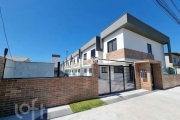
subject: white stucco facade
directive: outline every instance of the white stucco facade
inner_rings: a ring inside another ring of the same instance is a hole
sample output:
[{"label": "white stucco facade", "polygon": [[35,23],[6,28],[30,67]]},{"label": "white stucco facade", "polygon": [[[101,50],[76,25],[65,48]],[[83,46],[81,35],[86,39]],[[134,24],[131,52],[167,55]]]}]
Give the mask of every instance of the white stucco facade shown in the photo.
[{"label": "white stucco facade", "polygon": [[126,48],[142,52],[147,53],[148,53],[147,48],[147,44],[151,44],[152,50],[152,54],[154,55],[154,59],[158,61],[161,61],[162,66],[166,67],[165,66],[164,50],[163,45],[164,44],[159,43],[147,38],[135,33],[130,31],[126,29],[123,29],[124,44],[124,48]]}]

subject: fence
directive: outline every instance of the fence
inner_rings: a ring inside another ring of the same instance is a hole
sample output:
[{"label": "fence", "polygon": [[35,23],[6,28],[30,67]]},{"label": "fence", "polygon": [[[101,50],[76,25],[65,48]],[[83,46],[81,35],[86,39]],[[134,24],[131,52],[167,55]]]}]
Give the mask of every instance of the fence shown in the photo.
[{"label": "fence", "polygon": [[[98,98],[98,65],[93,63],[92,68],[92,76],[88,77],[71,77],[63,78],[65,77],[57,78],[45,78],[15,79],[0,79],[0,116],[5,116],[15,114],[15,104],[19,105],[26,104],[30,105],[30,107],[33,100],[33,99],[37,98],[38,100],[35,104],[35,108],[40,108],[41,103],[45,108],[52,107],[62,105],[70,103],[89,99]],[[4,69],[4,60],[1,56],[0,59],[0,68]],[[2,73],[1,72],[0,70],[0,76]],[[18,110],[19,112],[19,107]]]},{"label": "fence", "polygon": [[163,75],[174,74],[180,74],[180,68],[168,67],[170,68],[162,68],[162,71]]},{"label": "fence", "polygon": [[48,63],[32,62],[19,62],[8,59],[6,59],[5,62],[5,67],[4,71],[3,78],[25,78],[42,77],[54,77],[54,63]]}]

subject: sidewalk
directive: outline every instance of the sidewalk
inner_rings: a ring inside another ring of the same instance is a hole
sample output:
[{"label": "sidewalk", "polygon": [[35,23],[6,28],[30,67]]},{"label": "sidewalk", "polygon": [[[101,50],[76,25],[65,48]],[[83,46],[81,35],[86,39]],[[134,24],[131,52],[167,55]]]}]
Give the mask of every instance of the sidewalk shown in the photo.
[{"label": "sidewalk", "polygon": [[[99,96],[99,98],[109,104],[115,103],[126,100],[140,96],[147,94],[152,93],[152,91],[148,91],[140,89],[138,90],[131,91],[120,93],[112,94],[103,96]],[[56,118],[69,115],[73,113],[69,105],[66,105],[62,106],[50,108],[43,110],[43,118],[44,120]],[[21,117],[22,115],[22,119],[27,120],[32,120],[32,118],[33,118],[36,120],[42,120],[41,118],[42,114],[40,110],[36,110],[36,111],[28,113],[30,114],[23,115],[25,114],[20,114]],[[0,118],[0,120],[21,120],[15,115],[11,115],[13,116],[9,116]],[[34,113],[34,117],[32,115],[32,113]],[[98,108],[93,108],[96,109]],[[78,114],[80,113],[75,113]],[[109,106],[108,104],[107,106]]]},{"label": "sidewalk", "polygon": [[176,87],[171,89],[165,90],[160,90],[156,92],[152,92],[151,94],[148,94],[137,97],[112,104],[89,110],[75,114],[70,115],[58,118],[51,120],[180,120],[180,93],[180,87]]}]

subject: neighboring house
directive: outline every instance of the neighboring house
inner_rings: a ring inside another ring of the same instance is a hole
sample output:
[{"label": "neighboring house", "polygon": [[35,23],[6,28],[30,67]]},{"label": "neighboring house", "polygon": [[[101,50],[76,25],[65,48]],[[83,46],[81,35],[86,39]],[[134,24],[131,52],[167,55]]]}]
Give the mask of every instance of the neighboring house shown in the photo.
[{"label": "neighboring house", "polygon": [[12,60],[22,62],[30,62],[30,59],[26,57],[21,57],[11,56],[13,57],[9,56],[6,56],[6,58]]},{"label": "neighboring house", "polygon": [[174,52],[170,53],[172,54],[172,61],[174,62],[170,63],[169,60],[169,58],[168,53],[165,53],[165,55],[166,67],[180,67],[180,53]]},{"label": "neighboring house", "polygon": [[[113,64],[111,65],[117,64],[117,62],[113,62],[113,60],[123,61],[118,65],[128,65],[133,62],[138,60],[149,59],[156,60],[161,62],[162,67],[165,67],[164,49],[163,48],[164,45],[167,44],[170,58],[169,58],[171,62],[171,50],[169,37],[163,34],[146,24],[131,15],[127,13],[124,15],[101,32],[100,37],[96,36],[74,53],[67,58],[67,60],[64,60],[61,66],[62,70],[64,70],[69,73],[73,75],[91,75],[92,70],[91,68],[92,58],[96,57],[97,58],[102,60],[98,60],[98,64],[100,65]],[[104,69],[104,73],[108,70]]]}]

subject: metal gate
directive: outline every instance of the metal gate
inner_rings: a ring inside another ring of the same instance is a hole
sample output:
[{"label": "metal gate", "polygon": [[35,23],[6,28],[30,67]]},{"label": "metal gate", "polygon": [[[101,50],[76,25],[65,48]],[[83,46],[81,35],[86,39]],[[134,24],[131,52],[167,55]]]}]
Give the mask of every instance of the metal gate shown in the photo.
[{"label": "metal gate", "polygon": [[99,91],[99,95],[113,93],[127,91],[136,89],[135,88],[135,84],[134,67],[132,65],[126,66],[109,65],[99,65],[99,77],[98,81]]}]

